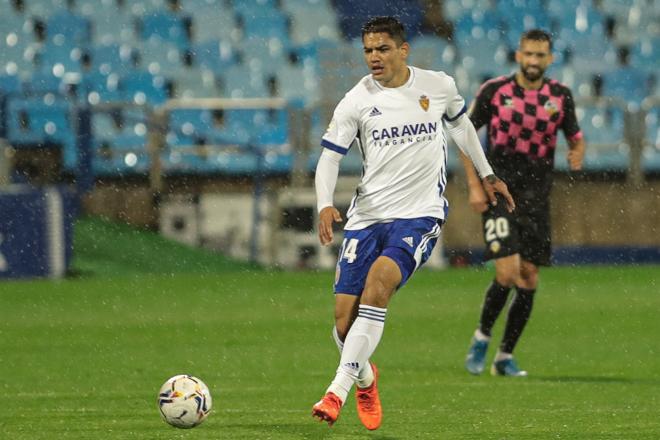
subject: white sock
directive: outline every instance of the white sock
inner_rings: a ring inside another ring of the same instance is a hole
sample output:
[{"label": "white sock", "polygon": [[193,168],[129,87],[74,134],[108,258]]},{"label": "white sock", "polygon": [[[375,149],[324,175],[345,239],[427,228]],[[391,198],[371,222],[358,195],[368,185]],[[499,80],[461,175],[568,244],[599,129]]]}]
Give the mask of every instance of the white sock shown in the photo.
[{"label": "white sock", "polygon": [[498,362],[504,360],[513,358],[513,355],[510,353],[502,352],[499,350],[498,350],[495,357],[495,362]]},{"label": "white sock", "polygon": [[[368,362],[360,369],[356,383],[359,388],[368,388],[373,382],[375,377],[374,376],[373,371],[369,362]],[[340,339],[335,325],[332,334],[340,354],[341,355],[344,346],[344,342]]]},{"label": "white sock", "polygon": [[351,327],[344,342],[340,363],[335,377],[327,391],[336,394],[344,403],[352,386],[358,379],[358,372],[365,366],[369,366],[368,360],[375,350],[381,338],[383,332],[385,317],[387,309],[360,304],[357,318]]},{"label": "white sock", "polygon": [[485,341],[489,342],[491,338],[483,333],[481,331],[478,327],[475,331],[474,336],[475,339],[479,341]]}]

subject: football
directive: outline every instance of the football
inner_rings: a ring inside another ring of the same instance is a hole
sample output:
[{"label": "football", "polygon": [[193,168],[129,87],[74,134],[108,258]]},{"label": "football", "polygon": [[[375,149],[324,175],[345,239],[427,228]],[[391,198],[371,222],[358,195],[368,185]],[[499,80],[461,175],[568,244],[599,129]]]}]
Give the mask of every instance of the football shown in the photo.
[{"label": "football", "polygon": [[192,428],[199,425],[205,420],[212,408],[212,400],[210,392],[205,383],[196,377],[186,374],[173,376],[165,382],[159,391],[158,400],[158,405],[162,418],[169,424],[178,428]]}]

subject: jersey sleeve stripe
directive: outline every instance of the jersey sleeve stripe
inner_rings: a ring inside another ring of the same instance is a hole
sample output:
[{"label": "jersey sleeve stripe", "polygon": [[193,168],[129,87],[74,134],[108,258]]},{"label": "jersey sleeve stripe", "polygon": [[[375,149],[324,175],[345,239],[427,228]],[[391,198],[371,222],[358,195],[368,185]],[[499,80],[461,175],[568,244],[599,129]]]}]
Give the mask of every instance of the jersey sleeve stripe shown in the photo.
[{"label": "jersey sleeve stripe", "polygon": [[346,155],[348,151],[348,148],[342,147],[335,144],[325,139],[321,139],[321,146],[325,148],[329,149],[343,155]]},{"label": "jersey sleeve stripe", "polygon": [[452,122],[459,118],[461,116],[467,111],[467,107],[464,105],[462,109],[458,112],[458,114],[453,117],[448,117],[447,114],[445,114],[443,115],[443,119],[449,122]]}]

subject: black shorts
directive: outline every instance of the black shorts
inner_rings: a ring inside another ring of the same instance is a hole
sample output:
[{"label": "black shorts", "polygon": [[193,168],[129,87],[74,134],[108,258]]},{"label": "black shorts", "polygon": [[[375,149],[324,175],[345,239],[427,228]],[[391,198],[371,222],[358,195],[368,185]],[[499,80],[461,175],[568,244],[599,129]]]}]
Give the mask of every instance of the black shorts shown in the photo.
[{"label": "black shorts", "polygon": [[485,260],[501,258],[519,253],[522,259],[533,263],[538,266],[549,266],[551,258],[551,234],[549,204],[548,200],[522,200],[516,199],[516,209],[511,213],[507,212],[505,200],[498,195],[498,203],[496,207],[491,206],[482,216],[484,239],[486,245]]}]

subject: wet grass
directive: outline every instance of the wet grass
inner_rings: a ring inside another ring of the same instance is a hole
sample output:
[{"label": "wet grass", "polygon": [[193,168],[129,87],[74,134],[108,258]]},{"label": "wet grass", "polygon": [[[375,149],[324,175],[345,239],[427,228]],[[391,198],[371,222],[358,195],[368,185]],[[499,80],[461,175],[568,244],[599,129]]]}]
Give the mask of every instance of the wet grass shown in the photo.
[{"label": "wet grass", "polygon": [[[310,406],[322,395],[336,368],[337,352],[330,336],[332,314],[331,273],[279,273],[241,268],[211,273],[207,271],[146,273],[134,270],[122,275],[88,272],[84,277],[62,281],[1,282],[0,287],[0,385],[5,403],[0,414],[0,438],[15,439],[437,439],[467,438],[528,439],[546,438],[599,439],[660,438],[660,348],[658,344],[660,295],[658,267],[555,268],[544,270],[532,320],[517,351],[519,362],[531,375],[521,380],[470,376],[463,371],[462,362],[490,273],[482,270],[421,271],[391,303],[384,337],[375,357],[381,371],[381,392],[385,414],[383,427],[372,434],[359,425],[351,396],[338,423],[332,429],[311,419]],[[168,377],[184,371],[204,378],[214,396],[214,410],[204,425],[186,432],[162,423],[156,405],[156,391]],[[502,335],[500,322],[495,334]]]}]

